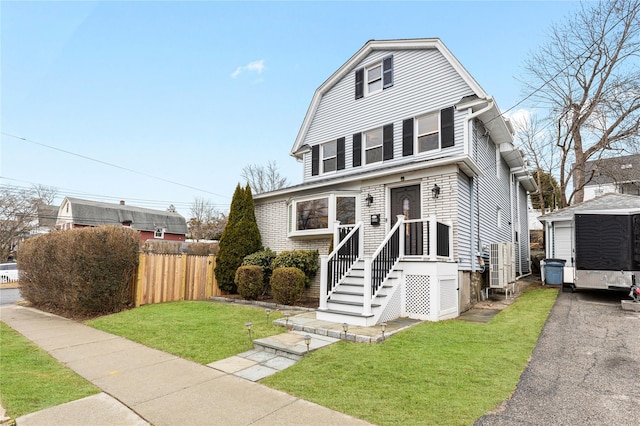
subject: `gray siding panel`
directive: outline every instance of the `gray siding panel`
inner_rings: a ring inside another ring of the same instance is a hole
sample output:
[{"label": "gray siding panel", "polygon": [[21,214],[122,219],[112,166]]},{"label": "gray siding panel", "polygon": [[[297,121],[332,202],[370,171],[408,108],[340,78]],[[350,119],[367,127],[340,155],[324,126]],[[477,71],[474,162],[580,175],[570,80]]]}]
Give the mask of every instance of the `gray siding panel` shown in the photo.
[{"label": "gray siding panel", "polygon": [[[511,214],[509,169],[501,157],[498,165],[496,162],[495,145],[490,137],[484,137],[484,127],[476,121],[474,128],[474,151],[475,157],[484,175],[478,178],[479,196],[476,202],[478,206],[480,239],[482,244],[489,244],[495,242],[512,242],[511,225],[513,220]],[[501,226],[498,228],[498,210],[501,210]],[[496,167],[501,167],[500,180],[496,175]]]},{"label": "gray siding panel", "polygon": [[526,274],[531,272],[530,267],[530,256],[531,258],[530,249],[529,229],[528,216],[528,193],[518,184],[519,200],[518,198],[520,216],[519,233],[520,257],[522,268],[522,273]]},{"label": "gray siding panel", "polygon": [[[306,138],[303,143],[312,146],[346,136],[346,168],[339,174],[343,175],[359,171],[365,167],[352,168],[352,134],[377,128],[389,124],[394,124],[394,159],[368,166],[371,170],[395,163],[399,164],[413,160],[413,156],[402,158],[402,120],[452,106],[463,97],[473,93],[471,89],[437,50],[433,50],[399,51],[375,51],[354,68],[367,66],[390,54],[394,54],[394,85],[376,94],[359,99],[354,99],[355,81],[354,72],[350,73],[326,93],[321,100],[311,122]],[[453,148],[422,154],[426,157],[436,158],[445,155],[459,155],[464,152],[463,139],[463,128],[466,111],[461,113],[455,112],[455,126],[456,144]],[[305,156],[304,181],[326,178],[326,176],[311,176],[310,156]]]}]

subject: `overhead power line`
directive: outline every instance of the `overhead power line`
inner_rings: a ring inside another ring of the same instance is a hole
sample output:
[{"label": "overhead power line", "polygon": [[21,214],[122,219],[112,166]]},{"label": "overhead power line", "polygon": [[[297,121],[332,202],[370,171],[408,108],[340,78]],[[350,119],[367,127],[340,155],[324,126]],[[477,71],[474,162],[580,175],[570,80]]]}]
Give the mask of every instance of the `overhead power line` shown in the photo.
[{"label": "overhead power line", "polygon": [[32,140],[27,138],[11,134],[4,132],[0,132],[3,135],[30,143],[67,154],[98,163],[136,174],[186,188],[206,193],[227,199],[230,197],[199,188],[174,181],[125,167],[87,156]]}]

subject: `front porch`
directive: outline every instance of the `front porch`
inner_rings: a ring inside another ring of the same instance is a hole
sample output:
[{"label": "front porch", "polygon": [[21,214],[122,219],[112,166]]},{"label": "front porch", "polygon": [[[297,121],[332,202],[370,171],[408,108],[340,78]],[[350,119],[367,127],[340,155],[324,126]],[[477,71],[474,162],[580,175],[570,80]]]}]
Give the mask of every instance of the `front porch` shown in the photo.
[{"label": "front porch", "polygon": [[362,222],[351,225],[334,224],[335,249],[328,255],[321,256],[320,301],[316,317],[320,320],[366,327],[405,317],[414,319],[435,321],[457,317],[459,313],[458,292],[458,268],[453,259],[453,232],[451,223],[438,221],[435,216],[409,220],[399,214],[396,222],[377,249],[371,255],[363,253],[365,237]]}]

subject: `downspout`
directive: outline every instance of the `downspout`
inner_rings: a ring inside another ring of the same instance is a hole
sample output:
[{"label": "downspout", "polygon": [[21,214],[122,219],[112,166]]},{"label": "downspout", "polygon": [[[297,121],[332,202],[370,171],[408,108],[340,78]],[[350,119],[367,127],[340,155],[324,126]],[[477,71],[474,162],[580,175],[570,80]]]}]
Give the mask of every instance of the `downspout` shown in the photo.
[{"label": "downspout", "polygon": [[[479,222],[480,218],[479,201],[474,198],[479,198],[479,195],[473,196],[474,192],[477,194],[479,193],[479,178],[473,177],[471,184],[471,202],[470,209],[472,217],[471,218],[471,242],[472,272],[476,272],[478,269],[476,254],[483,255],[478,251],[477,242],[480,241],[480,229]],[[494,103],[493,99],[490,97],[486,99],[487,103],[487,106],[475,112],[471,112],[465,119],[466,122],[464,127],[466,136],[465,150],[468,154],[473,143],[472,136],[471,122],[477,117],[493,108]],[[478,212],[477,216],[478,224],[473,219],[473,208],[477,205]],[[477,161],[476,149],[473,150],[474,156],[473,160]],[[477,240],[476,240],[475,236],[477,233]]]}]

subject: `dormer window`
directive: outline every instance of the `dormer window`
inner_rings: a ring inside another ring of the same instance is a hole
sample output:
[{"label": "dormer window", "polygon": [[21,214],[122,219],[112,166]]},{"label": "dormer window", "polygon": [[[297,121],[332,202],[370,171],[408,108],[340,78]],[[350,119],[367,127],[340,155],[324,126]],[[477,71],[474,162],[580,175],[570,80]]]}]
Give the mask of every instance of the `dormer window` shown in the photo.
[{"label": "dormer window", "polygon": [[394,75],[393,74],[393,55],[390,55],[377,62],[369,65],[364,68],[360,68],[355,71],[355,99],[359,99],[369,95],[374,94],[393,86]]}]

